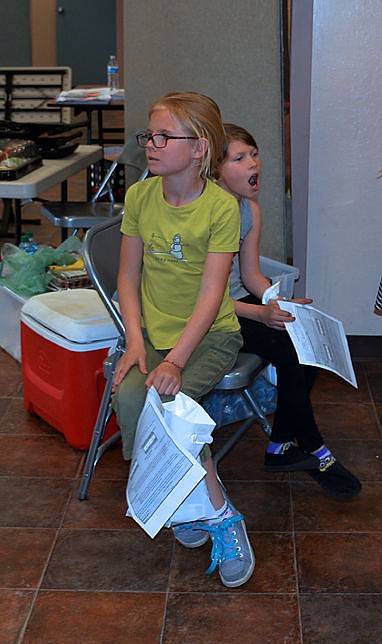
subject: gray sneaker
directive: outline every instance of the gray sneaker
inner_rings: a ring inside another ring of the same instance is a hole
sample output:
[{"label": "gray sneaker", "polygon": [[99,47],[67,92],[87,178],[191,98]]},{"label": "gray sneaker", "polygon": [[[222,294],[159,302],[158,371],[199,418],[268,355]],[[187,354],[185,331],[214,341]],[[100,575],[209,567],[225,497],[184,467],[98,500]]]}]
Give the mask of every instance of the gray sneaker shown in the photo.
[{"label": "gray sneaker", "polygon": [[222,583],[228,587],[237,587],[247,582],[252,575],[255,565],[255,557],[248,538],[243,515],[235,513],[235,515],[222,521],[214,525],[207,526],[203,529],[208,529],[213,545],[211,556],[211,565],[205,574],[211,574],[219,565],[219,573]]},{"label": "gray sneaker", "polygon": [[191,522],[187,523],[179,524],[172,528],[175,537],[184,547],[191,548],[196,548],[201,546],[207,542],[209,538],[209,534],[205,528],[201,528],[201,522]]}]

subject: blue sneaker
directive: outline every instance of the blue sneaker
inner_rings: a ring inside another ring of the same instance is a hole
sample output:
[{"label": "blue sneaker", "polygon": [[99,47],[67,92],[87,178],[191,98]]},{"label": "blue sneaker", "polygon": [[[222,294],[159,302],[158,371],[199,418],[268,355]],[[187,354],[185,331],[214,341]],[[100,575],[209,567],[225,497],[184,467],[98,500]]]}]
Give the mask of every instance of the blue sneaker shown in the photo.
[{"label": "blue sneaker", "polygon": [[176,525],[172,527],[173,532],[175,537],[184,547],[191,548],[196,548],[201,546],[207,542],[209,538],[209,534],[204,528],[199,527],[204,524],[200,522],[190,522]]},{"label": "blue sneaker", "polygon": [[211,565],[205,574],[211,574],[219,565],[219,573],[222,583],[228,587],[237,587],[247,582],[252,575],[255,565],[255,557],[248,538],[243,515],[237,513],[232,506],[228,506],[236,513],[233,516],[213,525],[199,524],[204,530],[208,530],[213,544],[211,555]]}]

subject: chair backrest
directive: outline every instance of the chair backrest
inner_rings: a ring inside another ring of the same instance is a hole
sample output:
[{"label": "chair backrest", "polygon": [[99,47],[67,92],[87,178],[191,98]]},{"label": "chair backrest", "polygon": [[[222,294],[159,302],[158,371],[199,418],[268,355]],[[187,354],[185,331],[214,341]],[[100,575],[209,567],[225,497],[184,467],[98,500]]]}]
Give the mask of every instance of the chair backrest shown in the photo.
[{"label": "chair backrest", "polygon": [[134,134],[129,137],[118,156],[113,162],[92,199],[93,202],[97,201],[100,197],[107,189],[108,184],[118,165],[125,165],[126,184],[126,188],[137,181],[145,178],[148,173],[146,155],[144,149],[139,147]]},{"label": "chair backrest", "polygon": [[117,288],[117,281],[119,265],[121,238],[120,227],[122,219],[122,215],[108,218],[103,222],[90,228],[87,232],[84,240],[83,249],[83,258],[89,276],[100,297],[109,313],[120,334],[124,335],[125,329],[118,309],[114,303],[112,298]]}]

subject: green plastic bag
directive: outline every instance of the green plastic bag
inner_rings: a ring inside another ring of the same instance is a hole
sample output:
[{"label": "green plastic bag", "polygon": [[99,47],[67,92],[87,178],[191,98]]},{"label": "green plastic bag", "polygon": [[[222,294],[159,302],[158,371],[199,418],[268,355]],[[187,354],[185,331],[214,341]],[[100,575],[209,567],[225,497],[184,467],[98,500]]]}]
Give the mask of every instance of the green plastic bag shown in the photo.
[{"label": "green plastic bag", "polygon": [[62,265],[71,265],[76,259],[73,253],[80,254],[82,244],[78,237],[72,235],[56,248],[46,247],[39,249],[33,254],[29,254],[12,244],[8,243],[4,244],[1,254],[3,259],[0,263],[0,284],[25,297],[29,297],[35,295],[46,292],[52,277],[47,271],[48,267],[53,264]]}]

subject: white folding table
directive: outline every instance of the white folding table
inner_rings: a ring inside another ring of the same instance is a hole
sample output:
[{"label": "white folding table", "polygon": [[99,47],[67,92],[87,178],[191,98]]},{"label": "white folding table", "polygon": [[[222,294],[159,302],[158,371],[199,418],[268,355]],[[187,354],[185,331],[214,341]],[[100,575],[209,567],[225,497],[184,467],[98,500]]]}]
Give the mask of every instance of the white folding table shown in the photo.
[{"label": "white folding table", "polygon": [[63,202],[67,201],[67,180],[72,176],[101,160],[103,156],[103,151],[101,147],[97,145],[80,145],[74,152],[66,157],[58,159],[44,159],[41,167],[33,171],[21,178],[11,181],[0,181],[0,199],[14,200],[15,226],[15,245],[19,244],[21,236],[21,203],[23,200],[34,199],[49,189],[61,183],[61,199]]}]

